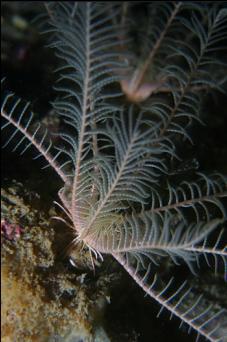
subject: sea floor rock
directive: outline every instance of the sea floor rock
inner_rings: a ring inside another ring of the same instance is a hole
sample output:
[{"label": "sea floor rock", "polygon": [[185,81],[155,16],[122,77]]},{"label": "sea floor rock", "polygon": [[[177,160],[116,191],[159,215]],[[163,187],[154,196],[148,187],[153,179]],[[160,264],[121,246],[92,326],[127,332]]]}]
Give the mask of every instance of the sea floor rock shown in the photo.
[{"label": "sea floor rock", "polygon": [[[97,281],[85,264],[84,269],[71,269],[69,263],[59,259],[53,246],[57,234],[47,214],[33,208],[31,203],[26,203],[25,199],[28,192],[23,185],[14,181],[9,186],[2,189],[2,221],[10,226],[18,225],[21,229],[19,235],[10,237],[2,230],[2,342],[12,341],[17,342],[72,341],[76,342],[109,341],[103,329],[98,328],[100,323],[98,322],[107,303],[106,297],[108,293],[106,285],[111,279],[102,274]],[[81,266],[86,258],[86,250],[83,255],[77,254],[76,256]],[[62,239],[64,239],[64,228],[61,227]]]}]

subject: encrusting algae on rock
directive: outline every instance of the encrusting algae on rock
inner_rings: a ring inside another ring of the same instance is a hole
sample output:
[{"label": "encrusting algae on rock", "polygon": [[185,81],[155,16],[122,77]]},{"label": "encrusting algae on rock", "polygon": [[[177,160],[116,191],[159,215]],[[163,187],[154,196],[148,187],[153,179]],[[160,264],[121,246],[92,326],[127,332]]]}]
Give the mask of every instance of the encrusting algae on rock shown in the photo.
[{"label": "encrusting algae on rock", "polygon": [[[54,245],[56,232],[49,218],[42,211],[32,208],[31,204],[25,204],[24,198],[26,191],[21,183],[13,182],[9,187],[2,189],[2,221],[4,228],[1,232],[2,240],[2,342],[16,342],[22,341],[26,342],[63,341],[99,341],[96,337],[99,323],[95,323],[101,316],[108,298],[107,285],[112,276],[100,276],[98,281],[91,278],[87,280],[87,273],[78,269],[73,269],[69,262],[58,261],[57,249]],[[9,227],[14,225],[21,228],[20,233],[12,237],[7,236],[5,228],[6,222]],[[79,264],[83,263],[82,259],[86,259],[86,251],[82,252],[82,258],[74,251]],[[107,337],[101,341],[110,341]],[[88,273],[93,271],[87,269]],[[65,241],[61,241],[62,246]]]}]

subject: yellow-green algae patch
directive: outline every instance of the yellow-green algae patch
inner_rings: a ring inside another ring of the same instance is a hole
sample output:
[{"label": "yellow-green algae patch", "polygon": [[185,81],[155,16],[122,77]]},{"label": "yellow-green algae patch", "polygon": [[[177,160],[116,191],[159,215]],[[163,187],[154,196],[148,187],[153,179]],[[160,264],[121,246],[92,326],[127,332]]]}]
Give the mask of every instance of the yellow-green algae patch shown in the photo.
[{"label": "yellow-green algae patch", "polygon": [[89,272],[92,273],[87,266],[89,265],[89,254],[85,251],[73,251],[76,262],[81,268],[72,271],[69,266],[58,260],[56,241],[56,236],[60,245],[64,245],[65,226],[61,228],[57,235],[49,216],[38,209],[34,209],[30,204],[25,203],[24,198],[29,198],[27,190],[20,184],[15,182],[6,188],[2,189],[2,219],[11,224],[18,224],[22,230],[20,236],[12,240],[7,239],[4,233],[2,232],[2,312],[2,342],[17,342],[22,341],[26,342],[65,341],[90,341],[95,341],[94,334],[108,299],[107,285],[112,276],[101,276],[95,280],[89,280]]}]

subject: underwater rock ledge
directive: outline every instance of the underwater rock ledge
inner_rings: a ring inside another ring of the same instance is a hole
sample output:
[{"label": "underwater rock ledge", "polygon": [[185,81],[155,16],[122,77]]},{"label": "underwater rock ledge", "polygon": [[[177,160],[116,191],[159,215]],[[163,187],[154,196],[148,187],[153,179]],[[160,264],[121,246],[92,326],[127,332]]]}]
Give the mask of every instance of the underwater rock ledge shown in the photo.
[{"label": "underwater rock ledge", "polygon": [[[2,265],[2,342],[17,341],[31,342],[60,341],[88,342],[92,341],[110,341],[100,324],[100,320],[106,307],[108,294],[107,285],[111,279],[111,275],[100,274],[98,278],[89,275],[90,271],[85,264],[84,269],[71,269],[68,262],[59,261],[54,246],[56,235],[55,226],[46,213],[32,207],[32,203],[26,203],[28,198],[34,197],[24,188],[23,184],[13,181],[10,185],[2,188],[2,227],[1,231]],[[86,259],[86,250],[83,254],[74,252],[74,257],[78,259],[78,264],[82,265]],[[14,227],[18,227],[16,235]],[[61,238],[64,239],[64,233]]]}]

